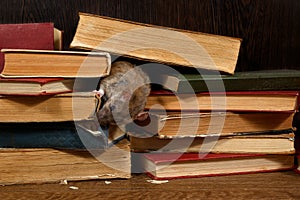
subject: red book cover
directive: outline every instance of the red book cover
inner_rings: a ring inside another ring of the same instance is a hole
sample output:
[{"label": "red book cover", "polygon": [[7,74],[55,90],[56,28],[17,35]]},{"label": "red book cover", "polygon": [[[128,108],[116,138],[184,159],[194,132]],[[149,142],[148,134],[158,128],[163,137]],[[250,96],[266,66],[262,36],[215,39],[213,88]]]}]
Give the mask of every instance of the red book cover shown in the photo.
[{"label": "red book cover", "polygon": [[[282,95],[295,96],[299,96],[299,91],[290,90],[292,91],[285,90],[273,91],[270,90],[266,91],[260,90],[258,91],[235,91],[217,92],[200,92],[193,94],[196,95],[225,95],[223,94],[230,95],[255,95]],[[179,94],[171,92],[173,91],[166,90],[152,90],[150,95],[190,95],[190,94],[185,93]]]},{"label": "red book cover", "polygon": [[[209,176],[216,176],[233,175],[254,173],[263,172],[268,172],[290,170],[295,168],[294,161],[294,155],[275,155],[253,154],[208,154],[186,153],[182,154],[174,153],[147,153],[143,155],[145,159],[151,162],[150,166],[157,166],[156,170],[159,170],[165,166],[166,167],[172,166],[174,164],[179,163],[187,163],[187,166],[179,165],[175,166],[174,168],[170,168],[169,174],[165,174],[161,175],[155,172],[151,172],[151,170],[147,169],[145,162],[144,163],[145,173],[149,176],[154,179],[161,180],[170,179],[189,178],[193,178]],[[212,162],[211,167],[207,167],[207,165],[204,165],[204,169],[209,168],[207,172],[203,172],[200,164],[198,168],[192,164],[196,162],[201,163]],[[180,171],[180,169],[193,169],[187,172],[180,172],[174,175],[173,173],[176,171]],[[231,162],[229,172],[226,166],[227,160]],[[245,160],[243,166],[239,167],[238,162],[241,160]],[[219,166],[219,170],[214,170],[214,166]],[[267,161],[258,162],[260,158],[264,159]],[[235,165],[234,161],[237,161],[236,165]],[[222,166],[224,166],[224,172],[223,170]],[[274,163],[278,163],[274,165]]]},{"label": "red book cover", "polygon": [[[25,23],[23,24],[0,24],[0,49],[27,49],[48,50],[54,50],[54,23]],[[4,57],[3,53],[0,53],[0,72],[2,71],[4,64]]]}]

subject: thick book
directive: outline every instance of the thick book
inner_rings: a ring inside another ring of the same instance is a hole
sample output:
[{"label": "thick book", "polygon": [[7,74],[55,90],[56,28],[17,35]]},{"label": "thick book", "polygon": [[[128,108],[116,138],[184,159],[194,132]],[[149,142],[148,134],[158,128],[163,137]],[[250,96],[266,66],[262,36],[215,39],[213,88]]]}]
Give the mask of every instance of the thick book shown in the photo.
[{"label": "thick book", "polygon": [[71,48],[88,49],[88,50],[95,49],[147,61],[171,64],[182,66],[201,68],[212,70],[222,71],[233,74],[235,70],[241,43],[241,39],[237,38],[178,29],[167,27],[163,27],[112,18],[84,13],[79,13],[79,21],[75,35],[70,45]]},{"label": "thick book", "polygon": [[131,142],[130,147],[133,152],[161,152],[198,153],[248,153],[271,154],[295,154],[294,141],[294,133],[290,130],[283,130],[285,131],[266,132],[261,134],[257,133],[252,134],[247,133],[239,135],[227,136],[217,136],[195,137],[173,137],[161,138],[157,136],[148,137],[144,135],[142,137],[136,133],[131,134],[130,138]]},{"label": "thick book", "polygon": [[4,53],[4,57],[5,61],[4,68],[1,74],[2,77],[22,78],[27,77],[61,77],[65,78],[94,77],[102,77],[107,75],[110,73],[111,61],[110,54],[105,52],[95,52],[73,51],[59,51],[35,50],[13,49],[2,49],[1,52]]},{"label": "thick book", "polygon": [[26,184],[57,183],[66,183],[69,181],[98,180],[117,179],[127,179],[131,177],[131,169],[130,154],[128,145],[128,141],[124,139],[117,144],[104,150],[100,151],[96,154],[86,150],[62,150],[50,148],[0,148],[0,157],[1,161],[0,166],[0,185]]},{"label": "thick book", "polygon": [[[56,47],[57,48],[61,48],[62,44],[61,36],[61,31],[56,30],[53,23],[25,23],[23,24],[0,24],[0,49],[6,49],[10,48],[19,49],[31,49],[48,50],[52,50]],[[4,65],[4,56],[2,52],[0,54],[0,70],[1,72]]]},{"label": "thick book", "polygon": [[151,113],[149,116],[152,127],[147,130],[150,126],[146,125],[144,130],[150,132],[157,133],[159,137],[186,136],[190,136],[215,135],[213,134],[222,135],[238,135],[242,133],[251,132],[279,131],[293,128],[293,124],[294,112],[224,112],[168,112],[165,114],[159,114]]},{"label": "thick book", "polygon": [[[205,92],[209,91],[208,87],[212,90],[217,91],[223,90],[228,91],[242,91],[249,90],[247,91],[266,90],[298,90],[300,86],[300,70],[263,70],[261,71],[256,71],[236,72],[232,75],[209,74],[205,73],[201,74],[198,72],[189,73],[181,72],[169,74],[165,73],[158,74],[160,81],[164,88],[171,90],[178,93]],[[218,86],[223,84],[223,87]]]},{"label": "thick book", "polygon": [[[234,111],[294,111],[298,109],[298,101],[299,91],[239,91],[217,92],[202,92],[191,94],[176,94],[166,90],[159,90],[155,91],[153,90],[150,94],[147,99],[147,103],[144,109],[161,109],[161,105],[167,111],[194,110],[193,111],[221,110]],[[155,105],[160,105],[159,108]]]},{"label": "thick book", "polygon": [[73,93],[65,93],[54,95],[39,95],[35,96],[19,95],[0,95],[0,122],[49,122],[72,121],[76,121],[89,119],[95,112],[96,109],[99,104],[100,100],[96,97],[94,92],[77,92]]},{"label": "thick book", "polygon": [[41,95],[39,94],[46,95],[51,95],[60,93],[77,92],[92,91],[96,89],[98,84],[99,78],[59,78],[61,77],[56,78],[52,77],[48,78],[19,78],[6,78],[0,77],[0,94],[3,95]]},{"label": "thick book", "polygon": [[210,176],[219,176],[239,174],[244,174],[264,172],[272,172],[277,171],[290,170],[294,168],[294,155],[275,155],[253,154],[208,154],[186,153],[181,154],[175,153],[146,153],[141,155],[141,163],[146,173],[153,179],[171,179],[190,178]]}]

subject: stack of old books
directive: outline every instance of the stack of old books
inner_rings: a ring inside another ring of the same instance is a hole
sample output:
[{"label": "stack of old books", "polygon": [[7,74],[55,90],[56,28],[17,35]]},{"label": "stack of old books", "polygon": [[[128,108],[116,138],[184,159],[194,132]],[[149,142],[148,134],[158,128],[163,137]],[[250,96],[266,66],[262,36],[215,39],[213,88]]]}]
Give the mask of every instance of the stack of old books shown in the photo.
[{"label": "stack of old books", "polygon": [[[164,179],[264,172],[293,169],[295,155],[293,118],[297,108],[300,72],[287,70],[262,72],[235,72],[237,60],[241,43],[241,39],[149,25],[83,13],[79,13],[79,23],[73,40],[69,47],[75,51],[62,51],[62,40],[53,38],[63,35],[51,23],[0,25],[1,40],[5,37],[6,44],[1,45],[0,63],[2,68],[0,82],[1,101],[0,120],[1,131],[0,136],[0,149],[0,185],[20,183],[112,178],[129,178],[131,172],[145,172],[155,179]],[[150,77],[153,89],[147,100],[146,110],[150,112],[147,120],[130,124],[126,127],[130,141],[130,154],[126,139],[119,142],[117,148],[109,147],[107,137],[113,136],[111,140],[123,135],[123,131],[115,127],[110,127],[109,133],[101,132],[91,119],[100,102],[92,91],[96,88],[101,77],[109,75],[111,61],[110,54],[128,57],[143,61],[141,67]],[[58,45],[59,49],[54,50],[54,40]],[[64,147],[64,151],[55,149]],[[91,151],[87,152],[86,147]]]},{"label": "stack of old books", "polygon": [[[149,74],[153,83],[164,87],[151,91],[146,108],[150,112],[149,123],[137,126],[127,126],[130,137],[132,155],[136,158],[132,164],[137,166],[139,161],[143,166],[142,170],[154,178],[163,179],[249,173],[274,171],[292,169],[294,165],[294,132],[292,123],[294,114],[297,109],[298,94],[300,75],[299,71],[245,72],[235,72],[241,39],[228,37],[161,27],[81,13],[75,36],[71,44],[72,48],[91,50],[95,49],[148,62],[143,69]],[[167,65],[157,65],[162,63]]]},{"label": "stack of old books", "polygon": [[[125,140],[117,144],[126,151],[119,152],[112,148],[108,148],[109,131],[99,130],[93,123],[93,116],[100,102],[93,92],[97,87],[100,78],[109,74],[111,62],[110,54],[102,52],[63,51],[62,32],[55,28],[53,23],[30,23],[26,24],[0,24],[0,47],[1,51],[0,58],[1,69],[0,80],[0,100],[1,104],[0,111],[0,157],[1,161],[0,170],[0,185],[24,183],[59,182],[65,180],[78,180],[112,178],[130,178],[130,157],[128,145]],[[92,155],[87,149],[98,149]],[[115,130],[114,134],[121,136],[122,134]],[[122,170],[118,169],[118,165],[123,166]]]}]

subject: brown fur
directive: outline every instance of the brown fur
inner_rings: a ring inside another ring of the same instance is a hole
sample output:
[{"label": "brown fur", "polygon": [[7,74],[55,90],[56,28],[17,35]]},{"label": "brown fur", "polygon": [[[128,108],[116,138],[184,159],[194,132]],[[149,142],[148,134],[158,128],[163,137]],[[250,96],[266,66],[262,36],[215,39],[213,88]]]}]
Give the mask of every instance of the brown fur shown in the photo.
[{"label": "brown fur", "polygon": [[135,66],[129,62],[123,61],[119,61],[112,64],[111,73],[108,77],[104,78],[100,83],[100,87],[104,92],[104,104],[97,114],[98,120],[101,126],[107,126],[110,124],[126,124],[137,118],[139,114],[143,112],[146,103],[147,97],[150,93],[150,83],[149,78],[141,69],[133,67]]}]

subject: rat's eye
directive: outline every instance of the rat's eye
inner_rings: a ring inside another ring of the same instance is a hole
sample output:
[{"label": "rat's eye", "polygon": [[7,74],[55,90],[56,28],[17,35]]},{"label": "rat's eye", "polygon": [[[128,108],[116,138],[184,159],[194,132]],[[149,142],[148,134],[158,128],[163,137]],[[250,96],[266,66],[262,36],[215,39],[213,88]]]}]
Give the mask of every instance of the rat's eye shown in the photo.
[{"label": "rat's eye", "polygon": [[114,111],[116,107],[115,105],[110,105],[109,107],[111,111]]}]

